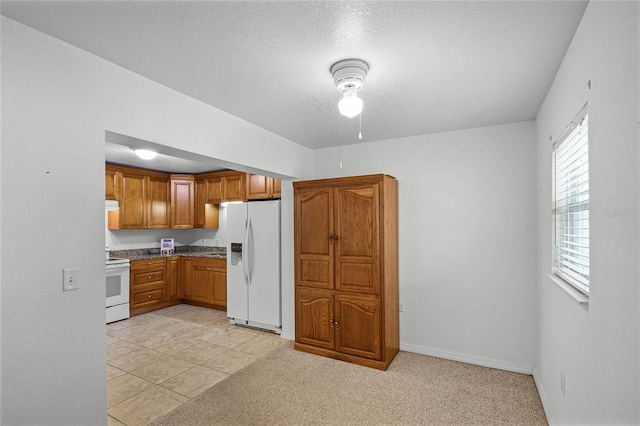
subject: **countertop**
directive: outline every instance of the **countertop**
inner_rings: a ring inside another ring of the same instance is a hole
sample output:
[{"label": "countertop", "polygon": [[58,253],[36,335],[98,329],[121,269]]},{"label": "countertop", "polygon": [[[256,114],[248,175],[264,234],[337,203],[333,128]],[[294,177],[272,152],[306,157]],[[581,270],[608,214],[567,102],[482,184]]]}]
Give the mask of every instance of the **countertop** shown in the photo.
[{"label": "countertop", "polygon": [[196,257],[226,260],[226,248],[224,247],[196,246],[178,246],[173,254],[169,255],[157,253],[158,254],[149,254],[149,248],[124,250],[113,250],[109,251],[109,256],[115,258],[126,258],[131,261],[155,259],[160,258],[183,257]]}]

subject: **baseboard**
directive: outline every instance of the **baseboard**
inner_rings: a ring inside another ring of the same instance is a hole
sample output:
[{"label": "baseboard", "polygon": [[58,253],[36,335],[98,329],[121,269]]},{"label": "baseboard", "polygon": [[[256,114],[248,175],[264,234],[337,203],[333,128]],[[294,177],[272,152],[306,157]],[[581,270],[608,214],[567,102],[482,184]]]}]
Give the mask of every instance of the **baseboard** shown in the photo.
[{"label": "baseboard", "polygon": [[549,408],[550,404],[548,403],[548,399],[542,385],[542,382],[535,367],[533,367],[533,371],[532,373],[535,384],[546,416],[548,424],[551,426],[556,423],[552,414]]},{"label": "baseboard", "polygon": [[294,334],[290,333],[286,333],[283,331],[280,336],[281,336],[282,339],[291,340],[292,342],[295,338]]},{"label": "baseboard", "polygon": [[489,358],[481,357],[459,352],[451,351],[447,351],[439,349],[415,345],[401,343],[400,350],[436,357],[456,361],[498,369],[513,372],[532,375],[533,370],[533,366],[531,365],[512,363],[502,361]]}]

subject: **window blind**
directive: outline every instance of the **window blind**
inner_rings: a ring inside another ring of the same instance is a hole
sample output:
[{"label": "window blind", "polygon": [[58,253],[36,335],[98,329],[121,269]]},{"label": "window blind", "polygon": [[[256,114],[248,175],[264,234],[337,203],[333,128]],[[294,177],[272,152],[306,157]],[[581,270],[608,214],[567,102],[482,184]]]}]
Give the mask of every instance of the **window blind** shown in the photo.
[{"label": "window blind", "polygon": [[554,207],[553,212],[555,220],[554,263],[554,272],[578,289],[585,293],[589,292],[589,172],[588,149],[588,115],[584,114],[579,120],[575,127],[569,128],[567,136],[558,142],[554,150]]}]

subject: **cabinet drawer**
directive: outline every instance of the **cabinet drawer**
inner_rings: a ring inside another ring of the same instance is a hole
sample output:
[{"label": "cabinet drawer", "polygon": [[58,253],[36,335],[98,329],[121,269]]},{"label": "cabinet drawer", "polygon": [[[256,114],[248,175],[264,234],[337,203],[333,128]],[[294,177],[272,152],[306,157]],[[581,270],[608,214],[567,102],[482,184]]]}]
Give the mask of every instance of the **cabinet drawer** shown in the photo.
[{"label": "cabinet drawer", "polygon": [[140,260],[132,261],[130,267],[131,271],[145,270],[149,269],[150,270],[159,269],[165,267],[165,258],[154,258],[156,259]]},{"label": "cabinet drawer", "polygon": [[165,271],[163,268],[162,270],[144,271],[134,272],[133,277],[132,284],[134,287],[149,284],[165,284]]},{"label": "cabinet drawer", "polygon": [[164,288],[159,288],[141,292],[137,292],[133,293],[132,301],[135,308],[149,305],[162,302],[164,301]]}]

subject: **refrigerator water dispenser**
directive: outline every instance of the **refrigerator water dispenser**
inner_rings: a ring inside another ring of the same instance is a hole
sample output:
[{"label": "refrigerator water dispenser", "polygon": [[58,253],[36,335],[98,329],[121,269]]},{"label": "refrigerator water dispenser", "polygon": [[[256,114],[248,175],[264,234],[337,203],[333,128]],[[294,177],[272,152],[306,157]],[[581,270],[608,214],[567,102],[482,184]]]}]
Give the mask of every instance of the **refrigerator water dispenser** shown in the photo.
[{"label": "refrigerator water dispenser", "polygon": [[237,265],[242,263],[242,243],[231,243],[231,250],[230,261],[231,265]]}]

